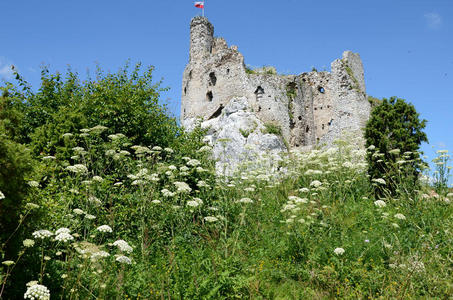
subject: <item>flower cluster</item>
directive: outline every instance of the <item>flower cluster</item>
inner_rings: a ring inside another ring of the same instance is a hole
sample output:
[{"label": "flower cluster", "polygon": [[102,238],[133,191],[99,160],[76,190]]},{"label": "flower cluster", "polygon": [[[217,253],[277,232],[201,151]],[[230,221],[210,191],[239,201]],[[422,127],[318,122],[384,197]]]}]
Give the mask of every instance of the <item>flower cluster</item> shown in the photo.
[{"label": "flower cluster", "polygon": [[38,284],[35,284],[28,287],[26,292],[24,295],[24,299],[41,300],[49,300],[50,298],[50,292],[46,286]]}]

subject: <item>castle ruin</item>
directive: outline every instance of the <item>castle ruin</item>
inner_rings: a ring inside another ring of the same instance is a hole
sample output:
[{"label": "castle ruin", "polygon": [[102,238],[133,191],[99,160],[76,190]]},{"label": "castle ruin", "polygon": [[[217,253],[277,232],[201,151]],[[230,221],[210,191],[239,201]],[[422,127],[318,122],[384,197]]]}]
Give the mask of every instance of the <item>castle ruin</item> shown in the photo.
[{"label": "castle ruin", "polygon": [[[229,47],[223,38],[214,37],[214,28],[207,18],[196,17],[191,20],[190,31],[190,58],[183,74],[181,108],[181,120],[183,125],[188,127],[198,118],[211,126],[223,115],[228,105],[238,107],[237,98],[247,105],[242,109],[252,115],[258,121],[246,122],[245,128],[239,128],[246,143],[252,133],[257,130],[266,135],[264,128],[275,128],[271,133],[278,135],[286,150],[296,149],[307,146],[322,145],[329,145],[344,133],[362,136],[362,130],[369,118],[370,108],[365,89],[363,65],[359,55],[350,51],[345,51],[342,58],[331,63],[331,72],[312,71],[296,75],[280,75],[271,67],[264,67],[253,71],[246,67],[243,56],[236,46]],[[259,145],[261,138],[255,137],[254,144]],[[230,108],[229,114],[238,111]]]}]

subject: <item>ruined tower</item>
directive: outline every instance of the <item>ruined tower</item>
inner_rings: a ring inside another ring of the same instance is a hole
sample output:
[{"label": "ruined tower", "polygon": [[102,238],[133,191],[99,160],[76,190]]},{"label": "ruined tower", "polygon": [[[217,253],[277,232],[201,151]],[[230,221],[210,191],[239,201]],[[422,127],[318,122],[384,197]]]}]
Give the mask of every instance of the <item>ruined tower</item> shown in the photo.
[{"label": "ruined tower", "polygon": [[[331,72],[308,72],[297,75],[279,75],[272,66],[254,70],[247,69],[244,63],[244,58],[236,46],[229,47],[223,38],[214,37],[214,28],[207,18],[196,17],[191,20],[190,33],[190,58],[183,75],[182,90],[181,118],[182,124],[189,127],[198,117],[212,126],[213,122],[225,114],[224,109],[236,99],[243,98],[247,105],[247,111],[260,122],[267,128],[279,128],[271,133],[278,135],[288,150],[305,146],[322,145],[329,145],[344,133],[362,136],[362,129],[369,117],[370,107],[366,97],[363,66],[359,55],[346,50],[341,58],[331,63]],[[249,137],[243,134],[246,144]],[[252,127],[247,131],[256,132]]]}]

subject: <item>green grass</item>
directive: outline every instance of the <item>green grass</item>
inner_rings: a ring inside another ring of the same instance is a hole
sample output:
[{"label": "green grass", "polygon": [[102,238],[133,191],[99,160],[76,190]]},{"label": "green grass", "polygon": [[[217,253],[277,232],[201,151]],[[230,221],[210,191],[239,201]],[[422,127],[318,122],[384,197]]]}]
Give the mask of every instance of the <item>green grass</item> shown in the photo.
[{"label": "green grass", "polygon": [[[446,298],[453,294],[451,261],[453,230],[453,209],[444,196],[431,196],[429,187],[382,199],[387,206],[378,208],[372,187],[366,175],[365,153],[347,145],[332,150],[295,153],[279,162],[285,173],[273,173],[267,165],[239,173],[227,181],[215,175],[208,147],[190,153],[147,147],[129,147],[126,138],[112,139],[90,133],[79,144],[84,150],[67,148],[79,157],[71,160],[45,160],[42,171],[46,175],[36,179],[39,183],[27,201],[41,205],[30,213],[43,215],[35,228],[29,230],[30,239],[34,230],[45,229],[53,232],[62,227],[69,228],[74,237],[72,242],[57,242],[52,238],[40,239],[20,257],[6,258],[16,261],[16,267],[7,281],[5,294],[23,296],[27,287],[15,285],[14,276],[19,273],[48,287],[52,298],[75,299],[174,299],[250,299],[409,298]],[[112,243],[120,239],[125,240],[134,250],[126,253]],[[84,164],[89,172],[72,172],[68,165]],[[96,228],[101,225],[110,225],[113,233],[101,233]],[[111,256],[93,259],[93,252],[106,251]],[[115,261],[120,254],[131,258],[131,264]],[[333,251],[343,247],[344,252],[341,256]],[[6,266],[2,266],[2,276],[8,272]],[[81,209],[84,213],[79,215],[74,209]]]}]

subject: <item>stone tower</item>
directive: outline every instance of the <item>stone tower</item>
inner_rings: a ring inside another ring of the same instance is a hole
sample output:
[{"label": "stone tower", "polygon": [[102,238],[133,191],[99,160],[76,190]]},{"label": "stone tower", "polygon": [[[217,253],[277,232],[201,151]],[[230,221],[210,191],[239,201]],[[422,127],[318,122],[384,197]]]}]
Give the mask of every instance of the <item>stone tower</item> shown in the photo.
[{"label": "stone tower", "polygon": [[[362,129],[369,117],[370,107],[366,97],[363,66],[359,55],[346,50],[341,58],[331,63],[331,72],[308,72],[297,75],[279,75],[272,66],[250,71],[244,64],[244,58],[236,46],[229,47],[223,38],[214,37],[214,27],[205,17],[196,17],[191,20],[190,33],[190,58],[183,75],[182,89],[181,120],[183,125],[189,128],[197,118],[201,118],[205,127],[211,127],[209,137],[214,146],[217,139],[226,137],[234,142],[232,148],[237,149],[252,144],[262,151],[282,149],[286,150],[315,145],[329,145],[344,133],[362,136]],[[233,127],[221,135],[219,131],[225,131],[226,122]],[[234,136],[235,130],[241,132],[242,136]],[[281,143],[275,142],[277,138]]]}]

